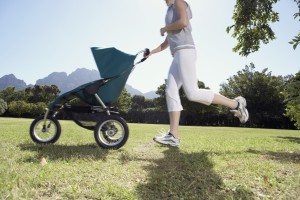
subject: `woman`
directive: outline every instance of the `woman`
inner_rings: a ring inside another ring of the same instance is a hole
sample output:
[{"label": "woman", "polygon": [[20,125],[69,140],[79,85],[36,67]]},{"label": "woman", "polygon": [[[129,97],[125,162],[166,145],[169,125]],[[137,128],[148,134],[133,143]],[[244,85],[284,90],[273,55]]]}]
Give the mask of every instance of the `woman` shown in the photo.
[{"label": "woman", "polygon": [[181,110],[183,110],[179,95],[179,89],[183,87],[185,94],[189,100],[207,105],[214,104],[222,105],[230,108],[236,117],[238,117],[241,123],[245,123],[248,119],[249,116],[246,107],[246,100],[242,97],[238,97],[234,99],[230,99],[206,89],[199,89],[197,83],[198,81],[196,75],[196,51],[191,31],[191,26],[189,21],[192,17],[192,13],[189,4],[183,0],[165,0],[168,7],[165,20],[166,25],[160,31],[161,36],[167,35],[164,41],[156,48],[150,52],[149,56],[162,51],[169,47],[173,58],[172,64],[171,64],[166,85],[166,99],[170,123],[170,130],[163,135],[154,137],[154,141],[162,144],[174,146],[179,146],[179,135],[178,130]]}]

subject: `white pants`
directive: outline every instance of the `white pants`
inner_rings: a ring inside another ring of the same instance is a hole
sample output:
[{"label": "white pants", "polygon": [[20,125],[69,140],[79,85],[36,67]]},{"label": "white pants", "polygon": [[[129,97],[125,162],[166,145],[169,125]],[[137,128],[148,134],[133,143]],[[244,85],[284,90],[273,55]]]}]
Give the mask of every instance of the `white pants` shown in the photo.
[{"label": "white pants", "polygon": [[214,92],[210,90],[206,89],[198,89],[198,81],[196,75],[196,49],[182,49],[175,52],[172,64],[171,64],[166,85],[166,97],[168,112],[181,111],[183,110],[179,94],[179,90],[182,86],[185,94],[189,100],[207,105],[211,104],[214,97]]}]

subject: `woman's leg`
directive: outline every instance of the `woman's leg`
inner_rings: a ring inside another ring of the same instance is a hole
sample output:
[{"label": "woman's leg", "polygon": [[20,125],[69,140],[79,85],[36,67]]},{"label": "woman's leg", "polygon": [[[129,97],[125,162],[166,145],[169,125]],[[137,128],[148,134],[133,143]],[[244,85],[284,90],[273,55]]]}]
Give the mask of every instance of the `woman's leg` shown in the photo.
[{"label": "woman's leg", "polygon": [[199,89],[198,86],[198,80],[196,76],[196,50],[194,49],[185,49],[179,51],[179,61],[178,59],[179,67],[179,71],[181,75],[182,85],[183,83],[183,88],[187,97],[190,101],[192,101],[204,104],[209,105],[213,103],[214,104],[222,105],[230,108],[233,109],[237,107],[237,101],[233,99],[230,99],[226,97],[219,94],[217,94],[212,91],[208,89]]},{"label": "woman's leg", "polygon": [[178,70],[178,62],[175,56],[172,63],[173,64],[171,64],[166,85],[166,98],[167,106],[169,114],[170,127],[170,131],[175,138],[179,137],[178,133],[178,129],[180,117],[180,114],[183,109],[180,98],[179,91],[179,90],[182,85],[181,77]]},{"label": "woman's leg", "polygon": [[179,145],[179,141],[178,136],[179,138],[178,129],[180,117],[180,114],[183,108],[182,107],[180,98],[179,94],[179,90],[182,85],[181,77],[179,75],[177,59],[175,58],[174,58],[169,71],[168,78],[166,84],[166,99],[168,111],[169,112],[170,130],[162,136],[157,136],[153,138],[157,143],[164,144],[173,146],[177,146]]},{"label": "woman's leg", "polygon": [[249,116],[246,106],[247,104],[245,98],[241,97],[238,97],[234,99],[230,99],[222,95],[214,93],[213,91],[206,89],[198,89],[198,81],[196,75],[196,68],[195,64],[196,58],[196,51],[193,49],[185,49],[178,51],[178,64],[179,74],[181,75],[181,79],[185,93],[187,97],[190,101],[193,101],[207,105],[214,104],[222,105],[227,107],[231,109],[235,116],[238,117],[241,123],[245,123],[248,120]]},{"label": "woman's leg", "polygon": [[188,54],[185,54],[185,50],[181,51],[178,51],[175,55],[169,71],[168,77],[166,85],[166,98],[169,115],[170,127],[170,132],[175,138],[179,138],[179,134],[178,132],[181,110],[183,109],[181,103],[179,94],[179,90],[183,83],[185,84],[184,88],[187,95],[189,99],[197,102],[207,104],[207,105],[212,103],[216,104],[220,104],[229,107],[233,109],[237,107],[237,101],[229,99],[225,97],[214,93],[210,90],[203,89],[199,89],[197,83],[195,63],[196,58],[196,54],[195,50],[187,51]]},{"label": "woman's leg", "polygon": [[222,95],[218,94],[214,94],[214,97],[212,101],[213,104],[216,104],[225,106],[231,109],[236,109],[238,105],[238,102],[234,99],[230,99]]},{"label": "woman's leg", "polygon": [[179,138],[179,134],[178,132],[180,117],[181,111],[172,111],[174,112],[169,112],[170,127],[170,131],[175,138]]},{"label": "woman's leg", "polygon": [[[210,90],[206,89],[198,89],[198,81],[196,75],[196,68],[195,64],[196,58],[196,51],[193,49],[184,49],[176,52],[170,69],[166,86],[166,98],[169,115],[170,125],[170,134],[168,133],[161,137],[155,137],[154,140],[159,143],[174,146],[179,146],[179,135],[178,130],[180,118],[180,114],[183,108],[182,107],[179,94],[179,90],[182,85],[187,97],[190,101],[193,101],[207,105],[213,104],[217,104],[225,106],[235,110],[235,116],[239,117],[241,122],[245,123],[248,119],[248,112],[246,108],[246,102],[244,98],[230,99],[224,96],[215,93]],[[241,108],[238,108],[241,103]],[[244,115],[242,114],[244,111]]]}]

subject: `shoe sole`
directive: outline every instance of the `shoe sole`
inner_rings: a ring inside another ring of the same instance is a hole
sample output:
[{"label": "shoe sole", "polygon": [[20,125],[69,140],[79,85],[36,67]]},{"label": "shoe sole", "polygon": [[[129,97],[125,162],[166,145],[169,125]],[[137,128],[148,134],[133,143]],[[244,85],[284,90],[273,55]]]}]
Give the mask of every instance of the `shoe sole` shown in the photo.
[{"label": "shoe sole", "polygon": [[[246,123],[247,122],[249,118],[249,114],[247,109],[245,108],[244,107],[243,111],[245,114],[246,118],[241,121],[241,123]],[[243,116],[243,115],[242,114],[242,116]]]}]

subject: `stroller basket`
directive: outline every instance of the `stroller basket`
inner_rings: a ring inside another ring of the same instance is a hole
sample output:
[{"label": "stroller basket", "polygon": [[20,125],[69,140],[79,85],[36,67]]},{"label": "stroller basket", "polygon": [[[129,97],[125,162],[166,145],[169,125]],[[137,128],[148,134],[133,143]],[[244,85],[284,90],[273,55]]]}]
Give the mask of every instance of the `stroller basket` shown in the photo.
[{"label": "stroller basket", "polygon": [[[100,106],[65,106],[64,110],[68,117],[74,121],[79,126],[89,130],[94,130],[98,122],[104,119],[107,115],[104,109]],[[118,114],[117,110],[114,110],[116,109],[112,107],[108,109],[110,109],[110,113],[113,114]]]}]

